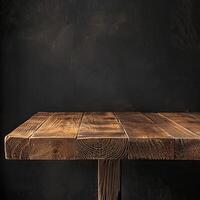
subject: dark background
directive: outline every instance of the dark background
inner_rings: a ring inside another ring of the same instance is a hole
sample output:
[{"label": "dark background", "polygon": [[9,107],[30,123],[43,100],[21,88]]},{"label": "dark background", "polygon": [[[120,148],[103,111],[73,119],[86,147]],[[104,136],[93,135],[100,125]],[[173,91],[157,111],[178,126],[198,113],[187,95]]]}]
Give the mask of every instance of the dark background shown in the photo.
[{"label": "dark background", "polygon": [[[3,153],[3,137],[22,122],[36,112],[41,111],[185,111],[200,111],[200,0],[81,0],[0,0],[0,32],[1,108],[1,159],[0,163],[1,199],[10,200],[38,200],[95,199],[97,190],[97,163],[93,161],[5,161]],[[123,161],[122,166],[122,199],[129,200],[193,200],[200,199],[200,194],[197,182],[200,177],[200,161]]]}]

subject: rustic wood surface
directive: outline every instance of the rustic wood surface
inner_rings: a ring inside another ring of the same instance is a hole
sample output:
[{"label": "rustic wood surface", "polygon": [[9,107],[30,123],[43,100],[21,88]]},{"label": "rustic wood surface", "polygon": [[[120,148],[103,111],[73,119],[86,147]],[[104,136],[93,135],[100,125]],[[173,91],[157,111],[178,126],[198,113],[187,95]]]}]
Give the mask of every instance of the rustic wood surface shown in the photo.
[{"label": "rustic wood surface", "polygon": [[195,117],[191,114],[171,113],[166,113],[158,114],[150,113],[152,114],[147,114],[161,129],[165,131],[175,139],[173,139],[174,147],[174,159],[181,160],[199,160],[200,158],[200,145],[198,132],[200,131],[200,121]]},{"label": "rustic wood surface", "polygon": [[122,159],[127,157],[128,137],[126,133],[125,133],[112,112],[98,113],[85,113],[82,120],[77,139],[77,146],[76,144],[77,152],[77,159]]},{"label": "rustic wood surface", "polygon": [[59,112],[61,113],[55,113],[50,116],[43,124],[43,125],[30,136],[29,141],[30,141],[29,148],[29,157],[30,159],[34,159],[61,160],[59,159],[65,160],[74,159],[75,155],[75,143],[82,116],[82,113],[77,112],[77,113],[73,112],[65,113]]},{"label": "rustic wood surface", "polygon": [[76,159],[138,159],[185,160],[200,160],[200,113],[150,113],[128,112],[85,112],[87,113],[75,112],[47,113],[42,113],[37,113],[5,137],[5,157],[8,159],[41,159],[56,160],[63,159],[63,160]]},{"label": "rustic wood surface", "polygon": [[127,113],[123,112],[125,113],[116,113],[117,116],[127,133],[129,137],[129,145],[128,158],[131,159],[173,159],[174,154],[173,153],[173,143],[171,135],[170,135],[158,127],[153,121],[143,114],[141,113],[131,113],[127,112]]},{"label": "rustic wood surface", "polygon": [[5,157],[8,159],[29,159],[29,139],[30,137],[52,114],[53,113],[37,113],[28,120],[22,124],[5,137]]}]

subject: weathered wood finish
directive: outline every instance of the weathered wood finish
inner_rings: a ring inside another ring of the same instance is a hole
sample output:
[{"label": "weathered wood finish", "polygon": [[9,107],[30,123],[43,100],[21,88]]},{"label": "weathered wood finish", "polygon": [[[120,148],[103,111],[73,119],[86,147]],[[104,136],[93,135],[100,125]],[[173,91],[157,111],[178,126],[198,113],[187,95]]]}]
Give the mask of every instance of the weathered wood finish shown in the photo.
[{"label": "weathered wood finish", "polygon": [[194,135],[199,135],[200,137],[200,114],[193,113],[195,114],[189,113],[162,113],[162,115],[166,117],[172,121],[173,121],[181,126],[186,129],[194,133],[192,134]]},{"label": "weathered wood finish", "polygon": [[127,133],[129,137],[129,145],[128,158],[131,159],[163,159],[167,160],[169,159],[173,159],[174,155],[173,146],[173,138],[165,132],[158,127],[155,123],[143,114],[141,113],[122,112],[120,113],[116,113],[116,115]]},{"label": "weathered wood finish", "polygon": [[32,134],[46,121],[48,117],[52,115],[52,113],[47,113],[41,112],[34,115],[28,120],[22,124],[5,137],[5,155],[6,159],[29,159],[29,139]]},{"label": "weathered wood finish", "polygon": [[84,113],[78,112],[66,113],[62,113],[38,113],[25,122],[5,137],[5,155],[7,159],[55,159],[57,160],[62,159],[66,160],[71,159],[139,159],[192,160],[200,160],[200,113],[150,113],[128,112],[119,112],[115,113],[109,112],[88,112]]},{"label": "weathered wood finish", "polygon": [[[184,128],[181,124],[182,124],[184,120],[183,118],[176,122],[167,117],[163,114],[159,113],[160,114],[150,113],[145,114],[154,121],[159,127],[170,135],[174,138],[173,143],[174,141],[174,159],[181,160],[199,160],[200,158],[200,145],[199,141],[200,137],[196,134],[188,129]],[[197,123],[193,123],[196,124],[193,126],[198,126]],[[189,117],[189,113],[185,116]],[[174,116],[174,113],[170,115]]]},{"label": "weathered wood finish", "polygon": [[106,113],[98,112],[93,112],[89,113],[85,113],[82,120],[77,139],[77,159],[123,159],[127,157],[128,138],[126,134],[123,130],[121,126],[116,119],[112,112],[104,112]]},{"label": "weathered wood finish", "polygon": [[41,159],[54,160],[58,160],[63,159],[61,160],[74,159],[75,157],[75,143],[82,116],[82,113],[79,112],[75,113],[66,113],[62,112],[64,113],[55,113],[50,117],[46,121],[30,138],[29,160],[30,159]]},{"label": "weathered wood finish", "polygon": [[98,163],[98,200],[120,200],[120,160],[99,160]]},{"label": "weathered wood finish", "polygon": [[174,147],[175,155],[175,159],[180,160],[200,160],[200,116],[198,117],[197,115],[190,113],[189,114],[183,113],[163,113],[159,115],[161,115],[165,117],[170,121],[180,130],[181,130],[180,135],[176,136],[175,138]]}]

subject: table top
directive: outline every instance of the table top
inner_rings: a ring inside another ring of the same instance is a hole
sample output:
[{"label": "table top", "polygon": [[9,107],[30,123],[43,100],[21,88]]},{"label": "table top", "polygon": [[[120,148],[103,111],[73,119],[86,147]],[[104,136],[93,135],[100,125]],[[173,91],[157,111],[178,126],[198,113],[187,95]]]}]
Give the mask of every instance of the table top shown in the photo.
[{"label": "table top", "polygon": [[24,160],[36,160],[40,159],[45,160],[62,160],[85,159],[132,159],[163,160],[200,160],[200,113],[151,113],[129,112],[51,112],[38,112],[29,119],[5,137],[5,156],[7,159]]}]

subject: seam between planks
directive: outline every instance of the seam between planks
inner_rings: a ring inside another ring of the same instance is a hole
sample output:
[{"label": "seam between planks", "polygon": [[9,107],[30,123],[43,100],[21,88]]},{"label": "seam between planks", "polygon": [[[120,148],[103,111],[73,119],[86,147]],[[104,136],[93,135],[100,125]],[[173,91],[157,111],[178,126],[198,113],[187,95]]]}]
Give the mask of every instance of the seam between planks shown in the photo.
[{"label": "seam between planks", "polygon": [[[154,123],[159,129],[163,131],[168,135],[171,137],[172,143],[173,152],[172,155],[173,156],[171,160],[175,160],[176,156],[175,149],[175,145],[176,137],[170,134],[161,127],[155,122],[153,121],[155,120],[153,120],[148,116],[144,113],[143,113],[145,117],[152,121],[153,122],[154,122]],[[159,114],[158,112],[157,114]]]},{"label": "seam between planks", "polygon": [[81,123],[82,125],[83,118],[85,114],[85,112],[82,112],[81,117],[78,128],[77,133],[75,140],[78,140],[78,136],[80,131]]},{"label": "seam between planks", "polygon": [[122,128],[128,139],[128,143],[129,141],[129,137],[128,133],[127,133],[125,128],[124,128],[122,123],[121,120],[120,120],[115,112],[113,112],[113,114],[115,117],[117,121],[120,125]]},{"label": "seam between planks", "polygon": [[55,115],[54,111],[52,114],[51,112],[51,115],[46,118],[33,132],[34,133],[30,134],[31,135],[27,138],[30,140],[30,139],[37,130],[43,125],[44,125],[45,122],[51,117]]},{"label": "seam between planks", "polygon": [[[126,135],[127,142],[126,151],[127,159],[126,157],[127,161],[129,157],[129,151],[130,143],[130,139],[128,134],[121,121],[117,115],[117,113],[113,112],[113,114],[115,117],[117,121],[122,128],[124,132]],[[121,175],[120,178],[121,180]],[[121,188],[121,185],[120,186]]]},{"label": "seam between planks", "polygon": [[164,115],[160,113],[158,113],[159,115],[167,119],[174,124],[176,124],[178,127],[183,129],[187,131],[193,135],[194,136],[195,136],[199,138],[200,136],[194,132],[189,130],[183,126],[172,120]]},{"label": "seam between planks", "polygon": [[[52,116],[53,112],[51,115],[47,117],[47,119],[41,122],[36,129],[32,131],[32,133],[28,136],[24,138],[27,142],[28,143],[24,145],[27,147],[29,147],[30,141],[31,136],[43,125],[50,116]],[[11,135],[14,130],[15,130],[15,128],[12,132],[7,135],[5,136],[4,141],[4,145],[5,157],[9,159],[11,158],[8,158],[6,148],[7,144],[6,144],[10,136],[11,137],[12,137]],[[32,118],[29,118],[25,120],[20,126],[24,124],[29,120]],[[43,112],[38,112],[34,114],[30,117],[34,117],[36,114],[41,113]],[[13,136],[14,139],[15,138],[21,138],[21,136]],[[20,159],[21,159],[21,156],[23,152],[21,151],[19,155]]]},{"label": "seam between planks", "polygon": [[[173,137],[170,139],[175,139],[175,137],[174,136],[170,134],[157,124],[157,123],[144,113],[142,113],[148,120],[152,121],[154,125],[168,135],[168,136]],[[158,114],[158,113],[157,112],[157,114]]]},{"label": "seam between planks", "polygon": [[[38,126],[39,127],[35,129],[32,134],[29,134],[31,135],[27,138],[28,140],[27,146],[31,145],[30,144],[30,142],[31,138],[38,129],[51,117],[56,114],[54,113],[56,112],[52,112],[50,115],[51,116],[49,116]],[[29,160],[29,156],[28,154],[28,158]],[[37,114],[37,113],[36,112],[36,114]],[[22,153],[22,152],[21,151],[21,153]],[[29,152],[28,153],[29,155]]]}]

